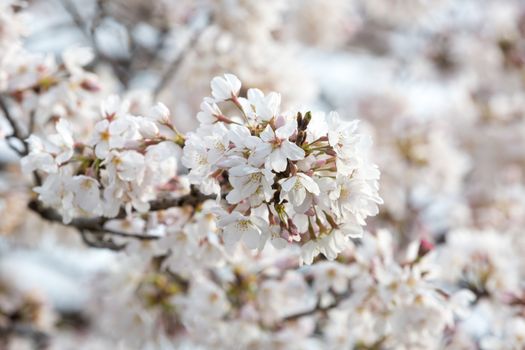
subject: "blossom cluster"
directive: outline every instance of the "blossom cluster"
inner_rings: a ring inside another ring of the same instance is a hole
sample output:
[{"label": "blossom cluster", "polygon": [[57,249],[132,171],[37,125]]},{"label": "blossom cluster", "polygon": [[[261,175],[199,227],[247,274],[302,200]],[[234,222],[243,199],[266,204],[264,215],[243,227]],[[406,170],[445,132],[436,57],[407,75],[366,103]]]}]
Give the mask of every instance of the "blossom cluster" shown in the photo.
[{"label": "blossom cluster", "polygon": [[56,123],[56,133],[44,138],[33,135],[27,140],[32,151],[22,159],[22,166],[25,172],[39,171],[46,175],[41,185],[34,189],[43,204],[58,210],[65,224],[78,216],[99,216],[116,217],[123,206],[129,214],[133,209],[144,213],[149,210],[149,201],[158,197],[158,187],[168,184],[177,174],[177,160],[180,153],[180,136],[169,120],[169,111],[161,104],[153,107],[148,117],[135,116],[128,113],[128,105],[114,96],[107,99],[101,110],[102,117],[94,126],[94,131],[90,140],[86,143],[76,142],[66,119],[59,119]]},{"label": "blossom cluster", "polygon": [[[227,74],[223,77],[216,77],[211,81],[212,96],[204,100],[198,118],[202,125],[195,131],[188,134],[183,151],[182,163],[190,170],[188,176],[191,183],[198,185],[204,193],[221,195],[225,193],[226,206],[216,211],[226,247],[231,248],[237,241],[243,241],[248,248],[262,250],[268,239],[275,248],[283,248],[289,243],[295,242],[302,246],[303,260],[309,265],[319,253],[332,260],[349,244],[349,238],[361,238],[366,217],[377,214],[378,206],[382,201],[378,194],[379,170],[366,157],[369,140],[357,132],[357,121],[345,122],[334,111],[327,116],[322,113],[280,112],[280,95],[274,92],[266,94],[257,89],[248,89],[246,97],[239,97],[241,82],[233,75]],[[226,117],[218,105],[224,103],[233,104],[237,109],[236,113]]]},{"label": "blossom cluster", "polygon": [[[402,259],[396,259],[391,248],[392,236],[389,231],[379,231],[377,235],[366,235],[360,245],[351,244],[339,261],[322,261],[299,270],[294,269],[298,261],[298,255],[280,255],[269,265],[260,261],[246,266],[238,262],[221,267],[214,267],[211,273],[194,270],[190,276],[163,272],[151,267],[142,270],[132,269],[111,284],[111,288],[124,289],[121,300],[107,299],[102,304],[126,320],[120,328],[108,330],[115,337],[132,332],[134,336],[127,336],[124,345],[138,348],[149,342],[161,346],[169,346],[170,342],[183,346],[225,349],[234,347],[247,348],[289,348],[293,349],[374,347],[391,348],[406,346],[417,349],[427,348],[438,349],[447,342],[446,330],[455,327],[456,320],[467,318],[469,305],[476,298],[472,292],[458,288],[444,290],[439,281],[442,274],[435,252],[423,249],[425,243],[413,242]],[[183,324],[187,337],[168,337],[164,334],[179,334],[178,323]],[[132,286],[128,286],[129,274],[134,274]],[[159,333],[159,323],[165,331]]]},{"label": "blossom cluster", "polygon": [[[523,349],[525,342],[525,239],[521,229],[525,221],[525,92],[525,6],[522,0],[451,1],[389,0],[268,0],[151,0],[78,0],[50,1],[0,0],[0,215],[0,347],[10,350],[30,348],[75,349],[469,349],[496,350]],[[327,114],[315,110],[337,110]]]}]

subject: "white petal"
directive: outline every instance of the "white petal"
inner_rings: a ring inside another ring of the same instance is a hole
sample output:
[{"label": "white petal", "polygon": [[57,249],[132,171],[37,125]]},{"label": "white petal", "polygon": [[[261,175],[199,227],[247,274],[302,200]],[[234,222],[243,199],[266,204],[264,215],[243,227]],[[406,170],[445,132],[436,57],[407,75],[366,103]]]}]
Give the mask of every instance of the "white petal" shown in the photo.
[{"label": "white petal", "polygon": [[224,75],[229,85],[232,89],[232,91],[236,96],[239,92],[241,87],[241,82],[235,75],[231,74],[226,74]]},{"label": "white petal", "polygon": [[295,185],[297,178],[298,177],[294,176],[290,178],[281,183],[281,188],[286,192],[290,192]]},{"label": "white petal", "polygon": [[300,176],[301,181],[300,179],[301,184],[305,187],[307,191],[315,195],[319,195],[320,194],[320,190],[318,184],[310,177],[305,174],[299,172],[298,176]]},{"label": "white petal", "polygon": [[212,95],[217,102],[226,100],[230,99],[233,95],[237,96],[239,92],[241,87],[241,83],[239,79],[235,76],[231,74],[225,74],[224,77],[215,77],[211,82]]},{"label": "white petal", "polygon": [[269,124],[266,127],[260,135],[259,135],[262,140],[268,142],[273,141],[275,138],[275,133]]},{"label": "white petal", "polygon": [[107,142],[99,142],[95,147],[95,153],[97,157],[97,158],[102,159],[106,158],[108,154],[109,150],[109,146]]},{"label": "white petal", "polygon": [[282,172],[286,169],[287,165],[287,162],[286,157],[284,157],[280,151],[281,150],[275,149],[270,155],[268,159],[272,169],[277,172]]},{"label": "white petal", "polygon": [[297,121],[294,119],[289,121],[284,125],[279,128],[275,131],[276,136],[280,139],[287,139],[294,134],[297,130]]},{"label": "white petal", "polygon": [[262,91],[260,89],[254,88],[249,88],[247,92],[247,97],[250,103],[254,105],[256,105],[259,103],[264,99],[264,95]]},{"label": "white petal", "polygon": [[301,187],[296,190],[291,192],[290,194],[290,198],[293,205],[296,206],[300,206],[305,200],[306,196],[306,192],[305,188],[301,186]]},{"label": "white petal", "polygon": [[357,224],[345,224],[340,227],[340,229],[344,235],[348,236],[348,237],[356,239],[357,238],[362,238],[363,236],[363,227]]},{"label": "white petal", "polygon": [[301,247],[301,257],[304,263],[308,265],[312,264],[313,260],[319,253],[318,245],[317,242],[313,241],[309,241]]},{"label": "white petal", "polygon": [[285,248],[288,244],[288,242],[284,239],[280,237],[275,237],[277,238],[273,238],[271,241],[272,246],[277,249],[281,249]]},{"label": "white petal", "polygon": [[294,224],[297,228],[299,232],[303,233],[307,231],[308,229],[308,216],[303,214],[296,214],[293,219],[293,222]]},{"label": "white petal", "polygon": [[230,204],[234,204],[238,203],[244,199],[243,195],[240,189],[234,188],[234,189],[230,191],[226,197],[226,199]]},{"label": "white petal", "polygon": [[293,160],[299,160],[304,159],[305,155],[305,153],[303,149],[299,147],[295,144],[286,140],[284,141],[283,141],[281,145],[281,149],[283,153],[288,159]]},{"label": "white petal", "polygon": [[239,241],[240,237],[241,237],[241,233],[233,228],[235,224],[227,226],[224,230],[223,234],[224,242],[226,247],[230,248]]},{"label": "white petal", "polygon": [[246,231],[243,235],[243,241],[246,246],[250,249],[255,249],[259,246],[260,235],[258,231],[255,227],[252,227]]}]

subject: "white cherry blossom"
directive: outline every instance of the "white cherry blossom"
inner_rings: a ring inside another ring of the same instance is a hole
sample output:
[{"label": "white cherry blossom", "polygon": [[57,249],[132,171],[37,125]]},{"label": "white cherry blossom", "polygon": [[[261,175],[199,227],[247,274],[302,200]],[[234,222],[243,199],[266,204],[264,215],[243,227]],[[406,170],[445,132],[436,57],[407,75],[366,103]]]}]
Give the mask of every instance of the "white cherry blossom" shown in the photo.
[{"label": "white cherry blossom", "polygon": [[283,172],[286,168],[288,159],[295,161],[303,159],[305,155],[305,151],[295,144],[289,141],[289,139],[297,130],[297,122],[293,120],[284,121],[284,125],[283,125],[274,130],[269,124],[260,135],[261,139],[267,143],[260,146],[260,148],[271,148],[271,152],[266,162],[266,166],[277,172]]},{"label": "white cherry blossom", "polygon": [[241,83],[239,79],[235,76],[231,74],[225,74],[224,77],[216,77],[212,79],[211,84],[212,94],[216,102],[225,101],[237,96],[241,87]]}]

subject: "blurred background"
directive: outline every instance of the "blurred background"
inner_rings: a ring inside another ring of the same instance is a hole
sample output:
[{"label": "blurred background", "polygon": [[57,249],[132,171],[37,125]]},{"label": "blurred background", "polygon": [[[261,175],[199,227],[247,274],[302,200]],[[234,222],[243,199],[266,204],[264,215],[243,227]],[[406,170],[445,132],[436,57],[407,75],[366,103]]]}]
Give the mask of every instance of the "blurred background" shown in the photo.
[{"label": "blurred background", "polygon": [[[480,244],[471,254],[486,256],[495,265],[491,271],[501,279],[497,287],[518,284],[524,275],[525,263],[519,253],[525,250],[525,240],[521,234],[525,217],[525,2],[518,0],[154,0],[32,0],[14,2],[24,35],[23,46],[43,59],[66,60],[62,53],[71,47],[92,48],[84,56],[94,55],[85,68],[96,75],[89,89],[91,105],[65,105],[56,91],[39,99],[39,105],[49,118],[82,110],[83,118],[98,118],[98,100],[115,92],[129,99],[137,114],[154,101],[161,101],[170,108],[174,122],[184,132],[197,128],[196,116],[202,98],[209,95],[209,81],[216,75],[233,72],[243,83],[243,90],[253,87],[282,93],[283,108],[336,110],[346,119],[361,119],[361,128],[374,139],[372,157],[381,170],[381,195],[385,202],[378,217],[368,221],[368,228],[389,227],[396,231],[396,244],[402,247],[415,239],[426,239],[459,254],[470,254],[469,239]],[[17,156],[1,140],[0,161],[0,334],[14,333],[0,348],[111,349],[111,339],[97,330],[100,320],[92,314],[108,283],[97,283],[123,270],[120,253],[87,247],[75,231],[41,220],[25,207],[31,195],[28,180],[20,176]],[[469,238],[459,243],[450,238],[458,227],[471,229]],[[484,314],[472,322],[475,333],[483,330],[492,319]],[[500,247],[485,243],[479,231],[494,234]],[[10,19],[0,14],[0,32],[13,29]],[[8,330],[13,317],[27,321],[21,329]],[[470,289],[491,295],[483,283]]]}]

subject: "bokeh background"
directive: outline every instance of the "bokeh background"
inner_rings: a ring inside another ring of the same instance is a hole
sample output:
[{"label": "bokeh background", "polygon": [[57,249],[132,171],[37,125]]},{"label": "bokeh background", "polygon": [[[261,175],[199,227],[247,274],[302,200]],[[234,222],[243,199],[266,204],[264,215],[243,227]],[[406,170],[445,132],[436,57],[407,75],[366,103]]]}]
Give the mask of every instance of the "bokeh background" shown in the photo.
[{"label": "bokeh background", "polygon": [[[378,217],[368,221],[368,228],[388,227],[394,231],[395,246],[403,247],[413,240],[427,239],[444,251],[443,263],[454,273],[471,276],[463,284],[486,300],[464,324],[472,340],[465,340],[465,349],[476,348],[477,340],[485,333],[510,327],[495,311],[508,295],[521,301],[525,272],[523,224],[525,220],[525,4],[520,0],[234,0],[31,0],[17,3],[25,49],[61,60],[62,53],[69,47],[90,47],[93,57],[86,67],[100,79],[92,94],[102,97],[116,92],[129,98],[135,112],[154,101],[162,101],[171,109],[175,124],[184,132],[196,128],[200,101],[209,94],[209,80],[218,74],[235,73],[243,82],[243,89],[253,87],[282,93],[283,108],[336,110],[346,119],[361,119],[361,128],[374,139],[372,157],[381,170],[381,195],[385,202]],[[101,282],[115,277],[122,268],[120,253],[88,248],[73,230],[45,222],[25,207],[31,195],[27,179],[20,175],[17,156],[0,140],[0,328],[5,329],[11,321],[7,315],[17,314],[32,329],[20,329],[0,344],[0,348],[111,349],[112,339],[99,329],[99,318],[112,318],[94,307],[110,284]],[[74,114],[76,109],[51,96],[39,106],[50,115]],[[98,105],[82,109],[85,118],[97,118]],[[0,33],[14,28],[0,12]],[[515,334],[525,341],[525,326],[522,321]],[[511,311],[520,319],[524,307]]]}]

